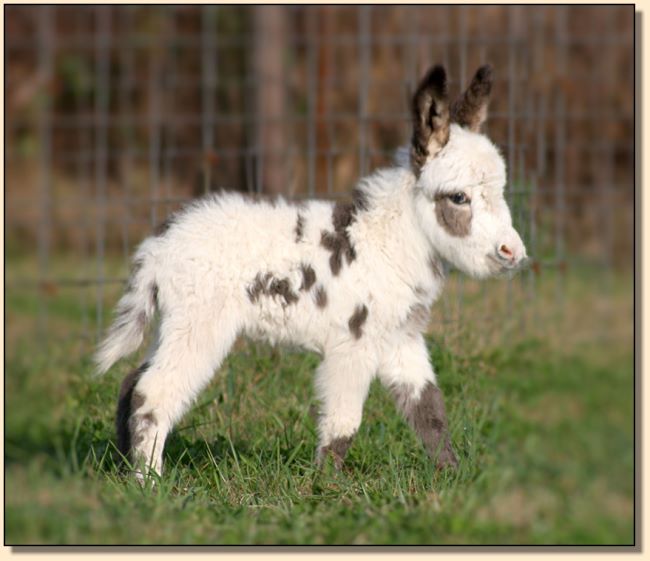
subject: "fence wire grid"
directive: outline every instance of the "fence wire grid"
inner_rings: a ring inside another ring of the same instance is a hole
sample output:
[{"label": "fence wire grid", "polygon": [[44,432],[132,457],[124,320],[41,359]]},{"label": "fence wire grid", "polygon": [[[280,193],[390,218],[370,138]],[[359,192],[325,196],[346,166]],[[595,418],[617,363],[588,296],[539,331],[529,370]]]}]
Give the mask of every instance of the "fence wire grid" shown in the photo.
[{"label": "fence wire grid", "polygon": [[[434,312],[436,321],[447,329],[461,324],[467,306],[479,303],[482,321],[502,322],[505,316],[525,326],[534,307],[536,279],[546,271],[562,272],[585,261],[609,270],[632,262],[632,229],[634,164],[634,6],[124,6],[5,6],[5,140],[7,291],[35,291],[39,296],[38,322],[45,334],[49,309],[63,290],[77,293],[84,320],[82,332],[91,343],[99,336],[125,277],[132,248],[180,205],[207,192],[223,188],[297,198],[335,198],[345,196],[361,176],[392,161],[394,151],[411,137],[407,98],[428,66],[442,62],[448,70],[452,94],[460,93],[480,64],[491,62],[496,76],[486,131],[505,156],[508,172],[507,194],[515,224],[526,243],[534,264],[516,279],[508,281],[503,304],[496,313],[488,302],[493,285],[476,286],[453,275],[451,295]],[[563,300],[562,275],[558,273],[557,304]],[[24,256],[31,266],[12,266]]]}]

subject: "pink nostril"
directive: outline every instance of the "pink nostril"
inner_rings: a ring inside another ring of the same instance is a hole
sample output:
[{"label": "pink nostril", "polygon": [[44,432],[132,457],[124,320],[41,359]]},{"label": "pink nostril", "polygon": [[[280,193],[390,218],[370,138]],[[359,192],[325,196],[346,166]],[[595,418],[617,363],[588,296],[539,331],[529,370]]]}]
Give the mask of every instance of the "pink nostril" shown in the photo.
[{"label": "pink nostril", "polygon": [[505,245],[501,245],[499,249],[499,252],[505,257],[511,260],[515,259],[514,258],[513,252]]}]

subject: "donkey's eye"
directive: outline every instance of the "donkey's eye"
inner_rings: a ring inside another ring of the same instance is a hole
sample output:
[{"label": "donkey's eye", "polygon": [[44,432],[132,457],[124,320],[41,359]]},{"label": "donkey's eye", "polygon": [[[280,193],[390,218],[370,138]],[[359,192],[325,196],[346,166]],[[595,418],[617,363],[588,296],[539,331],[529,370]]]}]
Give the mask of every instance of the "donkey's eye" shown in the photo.
[{"label": "donkey's eye", "polygon": [[450,198],[451,202],[457,205],[461,205],[466,204],[470,202],[470,200],[466,195],[466,194],[462,192],[457,192],[459,193],[454,193],[450,195],[449,196],[449,200]]}]

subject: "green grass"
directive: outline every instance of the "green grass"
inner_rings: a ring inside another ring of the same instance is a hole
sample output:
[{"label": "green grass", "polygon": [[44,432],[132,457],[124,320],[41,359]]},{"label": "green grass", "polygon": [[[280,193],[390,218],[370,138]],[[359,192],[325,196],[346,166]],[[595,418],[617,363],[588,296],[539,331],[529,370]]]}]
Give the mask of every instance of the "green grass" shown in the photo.
[{"label": "green grass", "polygon": [[[76,291],[58,293],[49,306],[49,324],[56,334],[47,344],[35,338],[32,319],[37,308],[33,292],[14,290],[7,294],[7,350],[5,384],[5,543],[13,544],[633,544],[633,354],[629,333],[605,348],[597,337],[581,337],[562,347],[535,331],[506,345],[489,343],[462,352],[462,341],[476,340],[471,330],[451,344],[429,339],[431,354],[446,400],[452,437],[461,465],[456,473],[436,473],[417,439],[396,412],[387,393],[378,384],[372,386],[362,425],[341,473],[328,464],[322,472],[313,466],[316,435],[311,377],[319,358],[312,354],[267,348],[263,345],[240,344],[190,412],[171,435],[165,451],[166,471],[155,487],[144,489],[117,469],[113,439],[113,413],[120,380],[137,359],[98,379],[91,378],[90,348],[71,337],[81,325]],[[596,296],[582,276],[565,290],[571,303]],[[626,303],[629,295],[624,281],[613,300]]]}]

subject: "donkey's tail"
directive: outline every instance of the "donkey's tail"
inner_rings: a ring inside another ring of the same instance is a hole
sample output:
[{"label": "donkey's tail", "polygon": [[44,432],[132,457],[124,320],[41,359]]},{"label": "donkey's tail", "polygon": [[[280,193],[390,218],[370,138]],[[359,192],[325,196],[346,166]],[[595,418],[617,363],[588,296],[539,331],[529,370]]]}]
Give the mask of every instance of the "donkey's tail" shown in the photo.
[{"label": "donkey's tail", "polygon": [[126,292],[119,301],[114,312],[114,320],[105,337],[99,346],[94,358],[97,375],[105,373],[113,364],[121,358],[135,351],[142,344],[145,328],[152,318],[157,306],[157,300],[158,286],[156,280],[154,259],[151,251],[156,243],[155,238],[150,238],[142,243],[135,255],[133,261],[133,266]]}]

